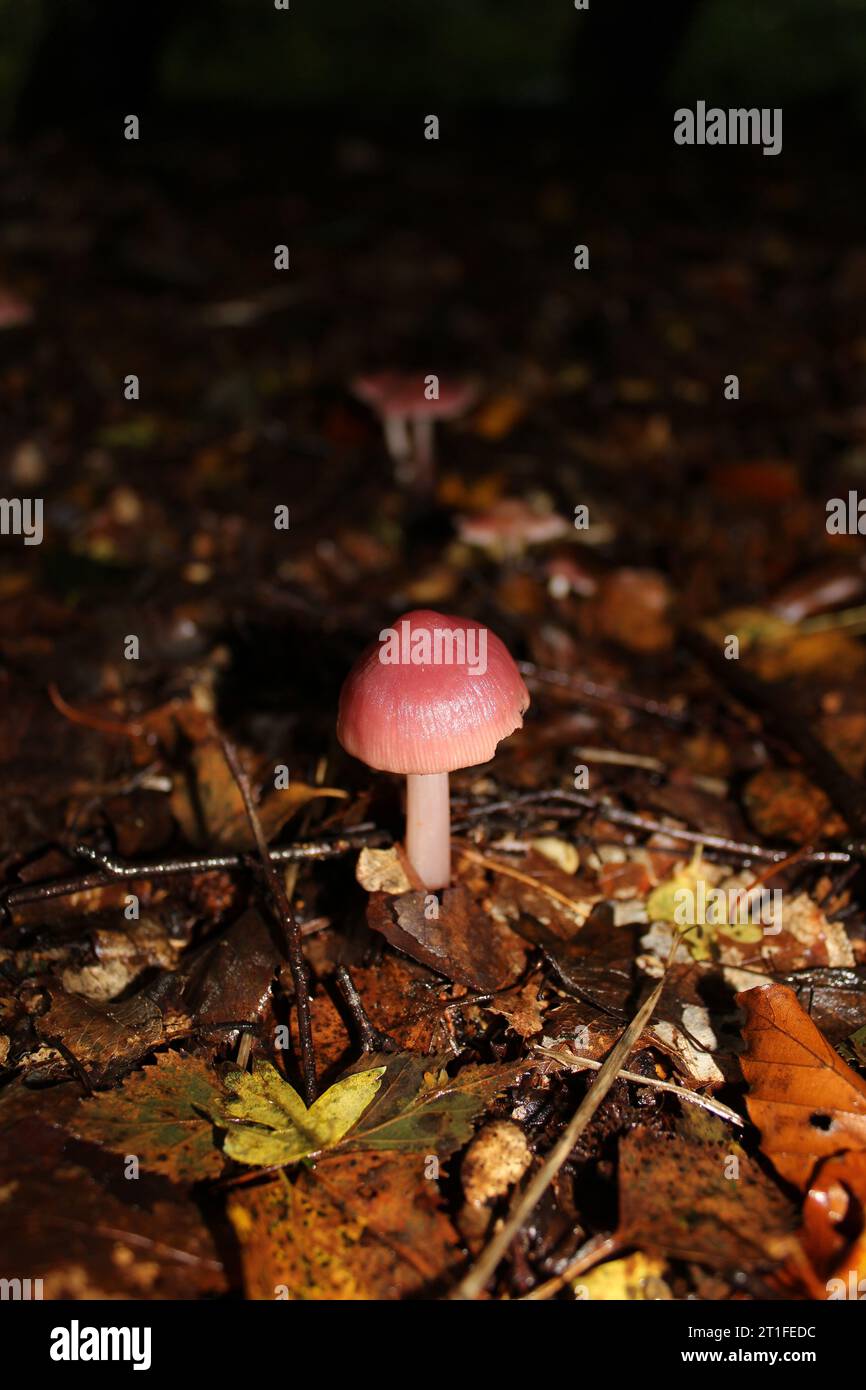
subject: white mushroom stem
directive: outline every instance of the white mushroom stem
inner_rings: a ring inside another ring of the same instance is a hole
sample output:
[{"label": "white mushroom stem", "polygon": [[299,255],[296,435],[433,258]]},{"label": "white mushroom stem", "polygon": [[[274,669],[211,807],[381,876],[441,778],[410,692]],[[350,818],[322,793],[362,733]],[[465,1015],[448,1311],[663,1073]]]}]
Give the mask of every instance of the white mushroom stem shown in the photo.
[{"label": "white mushroom stem", "polygon": [[427,416],[415,416],[413,420],[414,444],[415,486],[420,491],[433,492],[435,479],[434,452],[434,420]]},{"label": "white mushroom stem", "polygon": [[445,772],[430,774],[407,774],[406,847],[409,860],[424,885],[431,890],[447,887],[451,879],[449,773]]},{"label": "white mushroom stem", "polygon": [[389,455],[396,465],[401,465],[408,459],[412,451],[412,447],[406,416],[394,414],[384,414],[383,419],[383,426],[386,445]]}]

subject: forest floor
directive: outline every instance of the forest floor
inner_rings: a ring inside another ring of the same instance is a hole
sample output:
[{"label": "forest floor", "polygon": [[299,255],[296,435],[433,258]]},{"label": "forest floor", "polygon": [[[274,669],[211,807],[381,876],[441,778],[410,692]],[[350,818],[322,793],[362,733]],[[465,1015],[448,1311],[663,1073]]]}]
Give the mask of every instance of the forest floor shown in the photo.
[{"label": "forest floor", "polygon": [[[96,164],[59,141],[2,157],[0,392],[4,496],[45,499],[43,543],[0,540],[0,882],[0,1276],[42,1278],[47,1298],[294,1298],[823,1298],[866,1273],[866,949],[863,857],[866,840],[866,570],[862,536],[828,531],[827,501],[856,491],[866,472],[866,238],[838,174],[801,178],[751,157],[624,176],[581,174],[544,139],[399,154],[361,137],[304,148],[296,134],[284,144],[183,144]],[[401,854],[401,783],[347,757],[333,735],[340,684],[360,650],[406,609],[431,608],[488,623],[520,664],[533,700],[523,726],[487,765],[451,776],[455,880],[431,917]],[[376,419],[350,390],[353,377],[384,367],[473,384],[475,404],[439,431],[435,496],[419,497],[396,478]],[[279,871],[304,943],[317,1086],[332,1104],[304,1118],[295,987],[272,885],[261,871],[239,783],[247,779],[271,849],[301,847]],[[757,886],[781,893],[772,922],[704,910],[684,928],[678,903]],[[524,534],[503,537],[505,500],[522,505]],[[541,1173],[537,1202],[508,1228],[520,1194]],[[274,246],[285,243],[291,268],[274,270]]]}]

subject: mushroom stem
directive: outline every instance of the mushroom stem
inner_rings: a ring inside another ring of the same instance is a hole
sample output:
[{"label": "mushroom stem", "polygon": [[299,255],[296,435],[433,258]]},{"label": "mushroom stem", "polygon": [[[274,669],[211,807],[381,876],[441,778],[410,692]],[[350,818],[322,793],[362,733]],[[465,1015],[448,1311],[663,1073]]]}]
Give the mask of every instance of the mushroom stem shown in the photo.
[{"label": "mushroom stem", "polygon": [[385,414],[383,418],[383,425],[386,447],[390,457],[398,469],[406,464],[412,452],[412,445],[406,416],[395,414]]},{"label": "mushroom stem", "polygon": [[434,447],[434,421],[426,417],[416,416],[413,420],[414,444],[415,484],[418,491],[432,492],[434,488],[435,476]]},{"label": "mushroom stem", "polygon": [[429,774],[408,774],[407,779],[406,847],[409,860],[424,885],[431,890],[447,887],[451,878],[449,773],[444,772]]}]

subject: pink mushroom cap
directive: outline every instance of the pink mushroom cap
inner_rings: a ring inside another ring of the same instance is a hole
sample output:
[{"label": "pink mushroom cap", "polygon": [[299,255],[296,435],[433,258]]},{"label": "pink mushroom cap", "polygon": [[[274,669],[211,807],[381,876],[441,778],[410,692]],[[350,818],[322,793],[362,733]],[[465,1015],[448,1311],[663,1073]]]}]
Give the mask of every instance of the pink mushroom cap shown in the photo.
[{"label": "pink mushroom cap", "polygon": [[[514,661],[501,640],[480,623],[427,610],[415,610],[404,615],[361,655],[345,680],[340,699],[336,736],[346,751],[374,769],[409,775],[443,773],[484,763],[493,758],[498,743],[521,726],[531,699]],[[461,654],[461,635],[465,660],[441,660],[442,653]],[[383,659],[398,649],[401,660]],[[412,659],[413,654],[432,657],[429,661]]]},{"label": "pink mushroom cap", "polygon": [[486,549],[500,547],[511,549],[548,542],[562,537],[569,533],[569,524],[561,515],[550,511],[544,512],[534,509],[520,498],[502,498],[485,513],[460,516],[457,523],[459,537],[464,543]]},{"label": "pink mushroom cap", "polygon": [[426,375],[385,371],[356,377],[351,384],[354,395],[382,415],[397,415],[409,418],[452,419],[463,413],[475,398],[475,388],[470,383],[462,381],[451,383],[440,382],[438,398],[428,399],[426,393]]}]

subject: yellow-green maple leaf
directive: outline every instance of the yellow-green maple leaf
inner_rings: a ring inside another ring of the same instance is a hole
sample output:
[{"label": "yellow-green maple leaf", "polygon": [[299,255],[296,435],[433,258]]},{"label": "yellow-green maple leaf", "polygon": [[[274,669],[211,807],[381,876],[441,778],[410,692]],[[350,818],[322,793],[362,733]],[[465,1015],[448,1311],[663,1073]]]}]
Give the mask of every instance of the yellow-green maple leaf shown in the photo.
[{"label": "yellow-green maple leaf", "polygon": [[335,1083],[308,1108],[293,1087],[267,1061],[256,1061],[252,1073],[231,1072],[224,1083],[233,1096],[218,1107],[213,1117],[227,1132],[224,1147],[226,1154],[242,1163],[268,1166],[290,1164],[335,1145],[359,1119],[377,1092],[386,1068],[380,1067],[352,1074]]},{"label": "yellow-green maple leaf", "polygon": [[726,920],[706,920],[706,913],[696,913],[696,922],[684,926],[677,914],[678,902],[677,894],[684,889],[697,897],[699,883],[704,882],[708,893],[714,887],[702,871],[702,847],[698,846],[690,862],[677,870],[667,879],[657,885],[647,900],[647,912],[650,922],[661,921],[678,927],[682,934],[684,943],[696,961],[711,960],[711,946],[718,931],[739,942],[752,943],[762,940],[763,928],[760,923],[732,923]]}]

